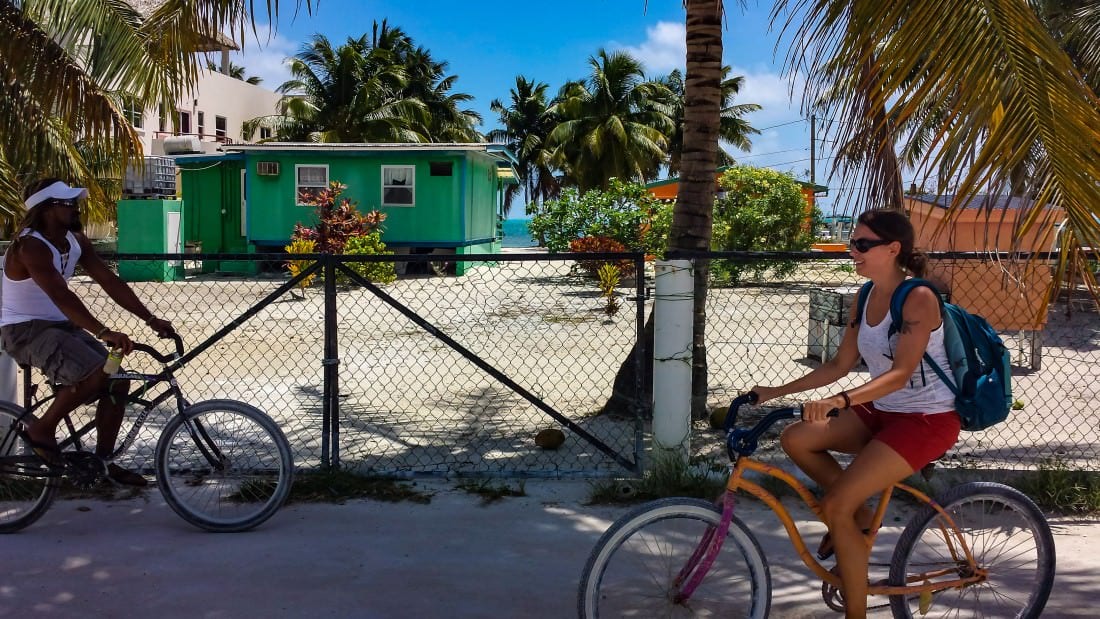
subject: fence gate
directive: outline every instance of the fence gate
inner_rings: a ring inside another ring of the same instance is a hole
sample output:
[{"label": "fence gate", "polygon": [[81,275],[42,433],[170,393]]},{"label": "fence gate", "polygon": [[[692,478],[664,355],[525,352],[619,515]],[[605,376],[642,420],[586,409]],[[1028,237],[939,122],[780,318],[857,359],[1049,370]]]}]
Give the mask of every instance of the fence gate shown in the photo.
[{"label": "fence gate", "polygon": [[[607,296],[600,296],[595,281],[574,271],[575,258],[497,254],[463,256],[466,266],[459,277],[430,273],[454,267],[432,256],[397,256],[404,271],[429,271],[425,276],[406,275],[392,286],[381,287],[362,276],[368,265],[385,264],[376,257],[336,257],[325,264],[326,295],[324,365],[325,418],[331,419],[331,465],[375,474],[578,477],[638,473],[642,441],[641,415],[635,414],[626,419],[593,414],[608,396],[619,365],[631,354],[640,364],[644,347],[622,346],[639,340],[644,318],[644,279],[614,291],[618,310],[609,314]],[[560,427],[567,440],[556,450],[541,449],[534,441],[538,431]],[[374,298],[335,291],[342,280],[360,287]],[[642,274],[644,255],[614,256]]]}]

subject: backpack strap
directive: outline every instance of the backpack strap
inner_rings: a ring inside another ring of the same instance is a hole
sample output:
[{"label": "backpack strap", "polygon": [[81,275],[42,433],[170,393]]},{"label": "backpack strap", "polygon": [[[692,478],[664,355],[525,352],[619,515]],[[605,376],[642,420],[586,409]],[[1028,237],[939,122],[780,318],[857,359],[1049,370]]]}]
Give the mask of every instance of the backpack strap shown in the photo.
[{"label": "backpack strap", "polygon": [[[901,282],[892,295],[890,305],[891,325],[888,333],[891,335],[900,331],[902,323],[902,309],[907,295],[914,289],[920,287],[930,288],[939,302],[942,327],[946,330],[946,322],[952,319],[948,314],[938,288],[929,281],[919,278],[909,278]],[[946,386],[957,396],[959,391],[953,378],[948,377],[946,373],[932,358],[926,351],[923,358]]]},{"label": "backpack strap", "polygon": [[853,327],[858,328],[862,320],[863,311],[868,299],[873,284],[870,280],[863,284],[859,290],[857,298],[856,313]]},{"label": "backpack strap", "polygon": [[931,289],[940,303],[941,315],[941,320],[945,320],[947,317],[944,313],[943,302],[938,289],[929,281],[919,278],[910,278],[902,281],[895,290],[891,297],[890,306],[891,325],[889,331],[890,335],[899,332],[902,324],[902,310],[905,301],[909,293],[914,289],[920,287],[926,287]]}]

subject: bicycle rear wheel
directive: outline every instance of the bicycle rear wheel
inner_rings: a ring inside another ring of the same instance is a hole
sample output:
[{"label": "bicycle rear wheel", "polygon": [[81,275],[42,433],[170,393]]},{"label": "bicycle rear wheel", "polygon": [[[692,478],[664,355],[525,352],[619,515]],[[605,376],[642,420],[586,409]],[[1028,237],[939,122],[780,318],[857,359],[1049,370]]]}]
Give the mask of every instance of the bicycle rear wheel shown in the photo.
[{"label": "bicycle rear wheel", "polygon": [[698,560],[700,541],[720,524],[722,512],[715,504],[696,499],[675,498],[658,500],[641,506],[618,519],[602,536],[592,551],[582,574],[578,598],[578,616],[589,619],[617,617],[767,617],[770,609],[771,593],[770,573],[766,559],[756,540],[736,515],[731,521],[720,553],[702,581],[688,600],[677,602],[674,598],[680,590],[674,581],[689,562]]},{"label": "bicycle rear wheel", "polygon": [[158,486],[170,507],[188,522],[213,532],[236,532],[250,529],[269,519],[285,502],[293,481],[293,464],[289,445],[283,433],[265,413],[245,403],[228,400],[212,400],[194,404],[172,419],[166,426],[156,446],[156,469]]},{"label": "bicycle rear wheel", "polygon": [[60,483],[60,476],[51,474],[45,463],[33,453],[30,447],[15,431],[15,425],[22,414],[22,408],[7,402],[0,402],[0,533],[10,533],[25,528],[37,520],[47,511],[55,496]]},{"label": "bicycle rear wheel", "polygon": [[[1041,512],[1027,496],[1008,486],[985,482],[962,484],[950,490],[938,501],[945,513],[951,518],[974,557],[978,568],[988,572],[988,579],[963,588],[948,588],[925,597],[923,613],[920,596],[890,596],[894,617],[1039,617],[1050,594],[1055,573],[1055,550],[1051,531]],[[926,506],[914,516],[901,535],[892,560],[890,574],[891,584],[936,582],[937,577],[924,578],[925,573],[943,572],[939,579],[949,581],[972,573],[954,533],[941,515],[930,506]]]}]

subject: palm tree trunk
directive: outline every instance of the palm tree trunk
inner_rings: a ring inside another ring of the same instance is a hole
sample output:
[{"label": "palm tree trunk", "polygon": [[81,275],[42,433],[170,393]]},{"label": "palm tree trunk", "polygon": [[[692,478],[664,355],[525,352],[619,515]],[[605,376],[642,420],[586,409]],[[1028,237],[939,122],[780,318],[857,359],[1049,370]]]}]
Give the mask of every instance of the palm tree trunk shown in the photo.
[{"label": "palm tree trunk", "polygon": [[[722,2],[718,0],[687,0],[687,45],[683,150],[678,198],[675,205],[668,250],[706,251],[710,248],[716,181],[716,166],[721,107],[722,47]],[[704,260],[696,262],[693,329],[692,416],[699,419],[706,415],[707,372],[705,341],[705,306],[709,268]],[[649,411],[652,398],[652,355],[648,354],[642,381],[637,380],[632,350],[617,374],[612,394],[600,412],[628,414],[636,410]],[[645,328],[645,350],[653,351],[652,317]]]},{"label": "palm tree trunk", "polygon": [[[679,191],[674,210],[669,242],[669,250],[705,251],[710,248],[716,183],[715,179],[721,109],[722,47],[722,3],[717,0],[687,0],[687,48],[683,147]],[[692,416],[698,418],[706,416],[707,370],[705,339],[705,306],[710,265],[705,261],[696,261],[693,325]]]}]

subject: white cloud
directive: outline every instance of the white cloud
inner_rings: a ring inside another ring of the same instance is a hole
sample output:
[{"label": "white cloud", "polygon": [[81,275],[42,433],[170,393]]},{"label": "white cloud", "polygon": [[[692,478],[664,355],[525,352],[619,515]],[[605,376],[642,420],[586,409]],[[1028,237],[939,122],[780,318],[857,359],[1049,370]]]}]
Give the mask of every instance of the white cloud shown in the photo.
[{"label": "white cloud", "polygon": [[246,38],[241,51],[232,53],[231,58],[233,62],[244,67],[246,76],[258,76],[263,79],[262,86],[271,90],[275,89],[291,77],[286,60],[298,51],[300,43],[289,39],[271,30],[270,25],[258,25],[255,35],[250,29],[246,31]]},{"label": "white cloud", "polygon": [[678,68],[682,71],[685,64],[686,54],[686,28],[684,23],[680,22],[661,22],[646,29],[647,40],[636,46],[624,45],[613,42],[609,44],[610,48],[621,49],[642,62],[648,75],[664,74]]}]

